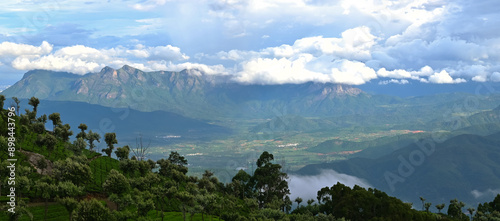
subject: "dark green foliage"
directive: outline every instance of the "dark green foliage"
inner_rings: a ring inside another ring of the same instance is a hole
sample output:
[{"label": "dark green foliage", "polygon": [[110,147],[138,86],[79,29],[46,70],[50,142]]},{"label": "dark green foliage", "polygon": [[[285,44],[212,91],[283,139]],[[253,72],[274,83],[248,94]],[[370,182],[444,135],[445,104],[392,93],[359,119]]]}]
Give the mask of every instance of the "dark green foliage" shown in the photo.
[{"label": "dark green foliage", "polygon": [[6,99],[4,95],[0,94],[0,111],[2,111],[4,106],[4,103]]},{"label": "dark green foliage", "polygon": [[118,142],[116,138],[116,134],[114,133],[106,133],[105,136],[105,141],[108,147],[102,150],[104,152],[109,156],[107,157],[111,157],[112,151],[113,153],[114,145],[115,144],[119,143]]},{"label": "dark green foliage", "polygon": [[70,125],[68,124],[63,124],[65,125],[59,124],[55,127],[55,129],[54,134],[59,138],[63,140],[64,142],[68,142],[71,135],[73,135],[73,133],[70,129]]},{"label": "dark green foliage", "polygon": [[85,132],[86,129],[87,131],[87,125],[82,123],[77,127],[81,130],[76,136],[76,138],[81,138],[86,139],[87,135]]},{"label": "dark green foliage", "polygon": [[87,158],[83,156],[78,157],[73,157],[62,160],[56,161],[54,164],[54,175],[58,180],[63,181],[70,181],[75,184],[84,184],[88,183],[91,179],[92,173],[91,169],[88,164]]},{"label": "dark green foliage", "polygon": [[120,148],[117,148],[117,150],[115,152],[116,155],[119,160],[125,160],[129,158],[130,149],[128,145],[125,146]]},{"label": "dark green foliage", "polygon": [[288,178],[286,173],[281,172],[281,165],[271,163],[274,159],[273,155],[265,151],[261,155],[257,161],[257,168],[254,173],[250,181],[253,187],[257,192],[257,198],[259,201],[259,207],[263,208],[264,207],[272,202],[273,198],[276,197],[278,201],[284,201],[285,196],[289,194],[288,183],[286,180]]},{"label": "dark green foliage", "polygon": [[37,112],[37,108],[40,102],[38,98],[34,97],[31,97],[28,104],[32,106],[33,106],[33,112],[35,113]]},{"label": "dark green foliage", "polygon": [[61,124],[61,120],[60,115],[59,113],[53,113],[51,114],[50,114],[48,118],[52,121],[53,125],[53,130],[55,133],[55,129],[57,125]]},{"label": "dark green foliage", "polygon": [[95,146],[94,141],[100,142],[100,138],[101,138],[99,134],[97,133],[92,132],[92,130],[90,130],[86,136],[87,141],[88,139],[89,145],[89,150],[91,150],[92,151]]},{"label": "dark green foliage", "polygon": [[344,217],[351,220],[369,220],[378,218],[382,218],[385,220],[415,220],[419,219],[428,220],[434,219],[434,216],[428,213],[419,212],[411,209],[411,206],[394,197],[390,197],[385,193],[376,189],[365,189],[356,185],[351,190],[351,188],[340,183],[338,183],[330,188],[326,187],[318,191],[318,202],[322,203],[320,206],[320,213],[331,214],[336,217]]},{"label": "dark green foliage", "polygon": [[130,185],[126,177],[122,174],[116,170],[112,169],[108,175],[106,180],[103,184],[103,191],[104,191],[109,194],[115,194],[120,195],[128,191],[130,187]]},{"label": "dark green foliage", "polygon": [[110,220],[111,216],[110,212],[102,203],[95,199],[90,199],[92,200],[84,200],[80,201],[80,202],[75,210],[73,220],[78,221],[90,221],[88,220],[97,221],[106,221]]}]

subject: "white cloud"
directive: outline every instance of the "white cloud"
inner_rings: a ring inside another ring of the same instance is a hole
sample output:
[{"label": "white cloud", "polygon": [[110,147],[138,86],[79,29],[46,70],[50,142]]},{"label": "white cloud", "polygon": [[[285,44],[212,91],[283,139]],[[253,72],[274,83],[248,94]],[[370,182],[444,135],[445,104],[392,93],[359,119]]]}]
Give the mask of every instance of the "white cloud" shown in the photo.
[{"label": "white cloud", "polygon": [[442,70],[441,72],[437,72],[430,76],[429,76],[428,80],[424,80],[422,81],[427,82],[439,84],[447,84],[462,83],[466,82],[466,80],[462,78],[459,78],[453,79],[450,75],[446,70]]},{"label": "white cloud", "polygon": [[330,82],[335,83],[356,85],[363,84],[377,77],[375,71],[367,66],[363,63],[355,61],[343,60],[339,60],[332,62],[325,62],[325,57],[317,58],[310,54],[305,53],[291,58],[282,58],[278,59],[262,58],[253,59],[242,63],[242,70],[235,74],[234,80],[242,83],[253,84],[251,83],[262,84],[273,84],[296,83],[302,83],[310,81],[319,82]]},{"label": "white cloud", "polygon": [[211,66],[200,64],[190,63],[176,64],[172,63],[189,59],[189,57],[180,51],[180,48],[169,45],[165,46],[150,47],[146,47],[142,45],[136,45],[135,49],[130,49],[120,46],[115,48],[105,49],[98,49],[80,45],[76,45],[62,48],[51,53],[52,48],[48,43],[44,42],[41,47],[37,47],[22,45],[22,53],[18,53],[11,63],[12,67],[19,70],[24,70],[41,69],[70,72],[78,74],[84,74],[92,72],[97,72],[105,66],[110,66],[118,68],[124,65],[130,65],[146,71],[161,70],[167,70],[170,68],[177,70],[181,68],[196,68],[211,74],[217,71],[224,71],[220,66]]},{"label": "white cloud", "polygon": [[500,82],[500,72],[495,72],[493,73],[492,73],[490,77],[491,81],[496,82]]},{"label": "white cloud", "polygon": [[158,6],[162,6],[166,4],[167,0],[148,0],[143,3],[139,3],[132,5],[132,9],[133,8],[140,11],[149,11],[154,9],[158,7]]},{"label": "white cloud", "polygon": [[10,42],[4,42],[0,43],[0,58],[10,58],[15,56],[26,55],[41,55],[50,53],[54,47],[44,40],[41,45],[37,47],[37,46],[28,45],[26,44],[21,44]]},{"label": "white cloud", "polygon": [[399,80],[395,79],[391,79],[389,80],[380,81],[378,84],[381,85],[387,85],[392,83],[395,84],[407,84],[410,82],[407,80],[403,79]]},{"label": "white cloud", "polygon": [[297,198],[295,197],[300,197],[306,201],[309,199],[316,199],[317,193],[321,188],[326,187],[331,187],[338,182],[343,184],[352,188],[355,184],[356,185],[366,188],[372,187],[364,180],[354,176],[339,173],[333,170],[323,170],[320,174],[313,176],[308,176],[290,175],[289,183],[290,195],[291,200]]},{"label": "white cloud", "polygon": [[482,196],[489,197],[493,197],[500,193],[500,189],[492,190],[494,189],[488,189],[482,192],[478,190],[472,190],[471,193],[476,199],[479,198],[484,197]]}]

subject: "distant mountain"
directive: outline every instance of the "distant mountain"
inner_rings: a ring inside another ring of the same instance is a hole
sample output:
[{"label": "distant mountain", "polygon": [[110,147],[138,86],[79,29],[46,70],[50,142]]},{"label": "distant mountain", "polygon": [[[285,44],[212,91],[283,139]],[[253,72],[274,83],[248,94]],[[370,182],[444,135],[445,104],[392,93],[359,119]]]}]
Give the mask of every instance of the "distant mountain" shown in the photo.
[{"label": "distant mountain", "polygon": [[152,72],[145,72],[126,65],[116,70],[107,66],[98,73],[92,73],[81,76],[68,73],[39,70],[30,71],[18,82],[1,93],[8,97],[29,98],[33,96],[47,100],[72,101],[79,101],[111,107],[128,107],[143,111],[164,110],[191,117],[200,118],[256,116],[261,117],[276,116],[276,112],[287,114],[304,114],[316,116],[325,116],[349,114],[371,111],[373,104],[372,97],[359,89],[346,85],[312,83],[298,84],[270,85],[244,85],[230,82],[218,83],[207,79],[205,75],[186,70],[179,72],[160,71]]},{"label": "distant mountain", "polygon": [[474,207],[479,202],[493,199],[495,191],[500,191],[500,133],[488,136],[468,135],[460,135],[449,139],[441,143],[436,143],[432,139],[413,143],[390,154],[376,159],[356,158],[338,162],[308,165],[296,172],[300,174],[309,175],[319,174],[322,169],[332,169],[340,173],[351,175],[367,180],[374,187],[407,201],[418,203],[420,195],[433,204],[446,203],[451,199],[457,198]]},{"label": "distant mountain", "polygon": [[[56,112],[61,114],[63,123],[68,123],[76,136],[79,130],[77,127],[83,122],[87,125],[89,130],[100,133],[102,138],[106,132],[115,132],[120,142],[127,142],[135,146],[135,138],[141,135],[147,140],[151,139],[156,144],[169,142],[168,136],[174,137],[178,140],[188,140],[211,139],[231,134],[231,130],[223,127],[198,120],[185,117],[174,113],[162,111],[144,112],[131,109],[121,108],[112,108],[80,102],[55,101],[41,100],[38,109],[38,116],[45,114],[49,115]],[[32,109],[27,104],[28,100],[21,100],[21,109],[27,108]],[[52,124],[50,120],[46,125],[47,129],[51,130]]]}]

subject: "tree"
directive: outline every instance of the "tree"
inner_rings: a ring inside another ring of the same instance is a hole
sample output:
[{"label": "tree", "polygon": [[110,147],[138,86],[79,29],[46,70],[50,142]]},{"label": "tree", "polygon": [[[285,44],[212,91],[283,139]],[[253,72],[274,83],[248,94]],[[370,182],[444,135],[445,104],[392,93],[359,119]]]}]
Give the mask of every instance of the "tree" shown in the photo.
[{"label": "tree", "polygon": [[314,199],[311,199],[307,200],[308,207],[309,206],[310,206],[316,201]]},{"label": "tree", "polygon": [[18,117],[19,115],[20,107],[19,103],[20,105],[20,100],[16,97],[12,97],[12,98],[16,105],[17,115]]},{"label": "tree", "polygon": [[92,151],[95,146],[93,143],[95,141],[100,142],[101,136],[97,133],[92,132],[92,130],[90,130],[87,135],[86,138],[88,140],[89,144],[89,150]]},{"label": "tree", "polygon": [[85,130],[87,130],[87,125],[82,123],[77,127],[82,131],[76,135],[76,138],[84,138],[84,140],[87,136],[87,133],[86,135]]},{"label": "tree", "polygon": [[60,137],[63,141],[68,142],[71,135],[73,135],[73,132],[69,129],[71,128],[69,124],[63,124],[65,125],[60,124],[55,128],[55,132],[56,136]]},{"label": "tree", "polygon": [[71,197],[65,197],[63,198],[58,198],[57,200],[59,203],[65,207],[69,214],[69,220],[71,221],[73,217],[73,213],[77,207],[78,205],[78,201],[75,199]]},{"label": "tree", "polygon": [[248,173],[243,170],[239,170],[237,174],[232,178],[232,182],[235,189],[233,191],[240,199],[244,199],[246,197],[251,197],[252,193],[252,190],[249,184],[251,177]]},{"label": "tree", "polygon": [[141,136],[140,134],[139,138],[136,138],[136,146],[135,150],[134,148],[131,149],[136,159],[142,161],[146,159],[149,153],[148,150],[150,148],[151,140],[148,141],[150,142],[146,145],[143,144],[142,134]]},{"label": "tree", "polygon": [[83,184],[91,180],[92,174],[91,168],[87,165],[87,158],[84,156],[72,156],[72,157],[57,161],[54,164],[54,168],[53,172],[54,176],[61,181],[70,181],[76,185]]},{"label": "tree", "polygon": [[106,133],[105,136],[105,141],[108,147],[108,148],[101,150],[104,152],[109,156],[107,157],[111,157],[112,152],[114,148],[114,144],[117,144],[118,142],[116,138],[116,134],[114,133]]},{"label": "tree", "polygon": [[300,208],[300,203],[304,200],[302,198],[298,197],[295,199],[295,202],[299,205],[296,207]]},{"label": "tree", "polygon": [[420,199],[422,202],[422,212],[424,209],[425,205],[425,201],[426,199],[422,197],[420,197]]},{"label": "tree", "polygon": [[49,152],[48,158],[49,157],[50,157],[51,152],[54,150],[57,143],[57,138],[54,136],[50,134],[46,134],[43,138],[43,143],[46,147]]},{"label": "tree", "polygon": [[74,216],[74,220],[77,221],[86,221],[90,220],[95,221],[106,221],[110,219],[110,213],[108,209],[100,202],[93,198],[94,199],[88,200],[82,200],[78,205],[75,211]]},{"label": "tree", "polygon": [[469,213],[472,221],[473,218],[473,216],[475,209],[474,208],[468,208],[467,210]]},{"label": "tree", "polygon": [[6,99],[5,96],[0,94],[0,111],[3,110],[4,103]]},{"label": "tree", "polygon": [[128,159],[129,155],[130,149],[128,145],[125,146],[120,148],[117,148],[116,152],[115,150],[115,153],[117,157],[120,161],[127,159]]},{"label": "tree", "polygon": [[45,211],[44,218],[46,221],[46,218],[48,210],[48,200],[54,197],[55,193],[57,190],[57,186],[53,184],[52,185],[52,180],[49,178],[45,178],[36,181],[35,186],[36,192],[40,192],[41,193],[41,197],[45,200]]},{"label": "tree", "polygon": [[87,144],[85,140],[83,138],[79,137],[74,141],[72,145],[69,145],[70,148],[68,148],[76,154],[74,155],[80,155],[85,148],[86,148]]},{"label": "tree", "polygon": [[424,204],[424,205],[426,212],[429,212],[429,208],[431,207],[432,203],[428,202]]},{"label": "tree", "polygon": [[463,215],[462,208],[466,205],[462,202],[457,200],[458,199],[452,199],[454,200],[450,200],[450,204],[447,212],[450,217],[457,219],[462,219]]},{"label": "tree", "polygon": [[53,130],[55,133],[55,130],[56,126],[60,124],[61,122],[60,114],[58,113],[53,113],[49,115],[49,119],[52,121],[53,125]]},{"label": "tree", "polygon": [[274,159],[273,155],[265,151],[261,155],[257,161],[257,167],[252,178],[250,182],[252,183],[254,188],[257,192],[257,198],[259,202],[259,207],[262,208],[273,200],[273,197],[277,197],[282,203],[285,198],[290,192],[288,188],[288,183],[286,180],[288,177],[286,173],[281,172],[281,165],[271,163]]},{"label": "tree", "polygon": [[102,185],[103,189],[106,193],[113,194],[122,195],[127,192],[130,188],[130,185],[126,177],[115,169],[112,169],[109,173],[109,174],[106,180]]},{"label": "tree", "polygon": [[40,102],[38,98],[34,97],[31,97],[28,103],[29,105],[33,106],[33,111],[36,115],[37,109],[37,108]]},{"label": "tree", "polygon": [[441,211],[445,206],[445,204],[439,204],[435,206],[436,208],[437,210],[438,208],[438,213],[441,213]]}]

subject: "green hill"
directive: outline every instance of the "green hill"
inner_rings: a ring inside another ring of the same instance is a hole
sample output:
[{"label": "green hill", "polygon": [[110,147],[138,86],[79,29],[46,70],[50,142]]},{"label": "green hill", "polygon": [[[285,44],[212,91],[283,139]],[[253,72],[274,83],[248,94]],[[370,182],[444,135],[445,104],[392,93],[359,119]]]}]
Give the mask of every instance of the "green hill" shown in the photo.
[{"label": "green hill", "polygon": [[420,196],[425,198],[434,203],[440,203],[454,197],[463,200],[472,206],[493,196],[487,194],[478,198],[474,197],[472,191],[486,192],[497,189],[500,185],[500,141],[500,132],[489,136],[467,135],[461,135],[453,137],[441,143],[435,142],[431,139],[424,139],[413,143],[390,154],[375,159],[355,158],[339,162],[309,165],[301,169],[296,173],[309,175],[318,174],[321,169],[332,169],[338,172],[355,176],[366,180],[375,187],[387,192],[402,199],[417,203]]}]

